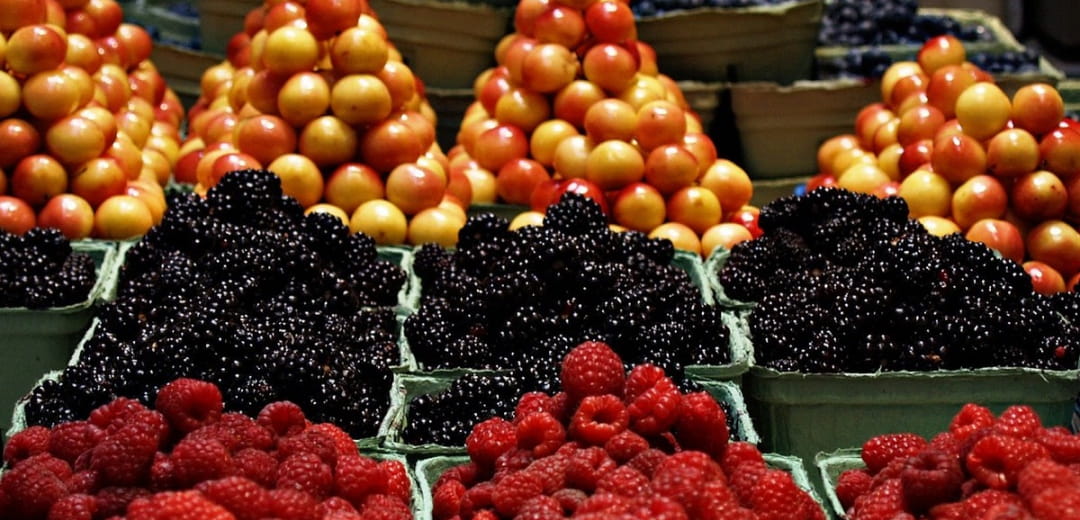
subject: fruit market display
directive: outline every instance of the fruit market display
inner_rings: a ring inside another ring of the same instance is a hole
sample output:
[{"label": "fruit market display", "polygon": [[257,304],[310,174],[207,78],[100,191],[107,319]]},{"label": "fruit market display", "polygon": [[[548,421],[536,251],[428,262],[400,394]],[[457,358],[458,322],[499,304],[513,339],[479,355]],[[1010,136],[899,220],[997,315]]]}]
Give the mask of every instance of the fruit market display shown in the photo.
[{"label": "fruit market display", "polygon": [[760,222],[764,236],[735,246],[718,276],[729,298],[758,302],[749,318],[756,363],[782,371],[819,372],[875,372],[879,370],[911,370],[962,369],[998,366],[1075,370],[1080,358],[1080,322],[1064,322],[1059,313],[1076,314],[1080,293],[1074,292],[1046,296],[1033,290],[1032,278],[1015,262],[996,256],[990,248],[956,234],[937,238],[909,216],[907,204],[899,197],[882,198],[823,187],[804,196],[781,199],[763,207]]},{"label": "fruit market display", "polygon": [[636,25],[630,7],[621,1],[603,0],[582,7],[579,3],[522,0],[516,8],[513,33],[503,38],[494,53],[498,66],[481,73],[474,82],[475,101],[465,113],[455,148],[448,153],[451,176],[463,173],[471,182],[473,202],[527,205],[540,213],[567,191],[585,194],[598,201],[614,225],[673,240],[677,248],[707,254],[718,244],[729,246],[750,236],[737,216],[753,195],[748,175],[733,162],[717,158],[717,151],[674,81],[658,72],[654,50],[636,38]]},{"label": "fruit market display", "polygon": [[921,44],[934,37],[945,35],[954,36],[964,41],[983,41],[992,39],[993,35],[983,26],[963,26],[955,20],[946,16],[918,14],[918,0],[832,0],[826,3],[818,40],[820,45],[862,46],[867,45]]},{"label": "fruit market display", "polygon": [[177,158],[182,105],[149,59],[152,43],[144,29],[122,22],[122,7],[113,0],[78,0],[59,2],[19,0],[5,3],[0,11],[0,143],[0,229],[18,233],[35,226],[58,228],[70,239],[92,238],[121,239],[141,235],[162,218],[165,202],[161,186],[167,182]]},{"label": "fruit market display", "polygon": [[810,495],[798,487],[787,472],[767,468],[756,446],[740,442],[730,443],[723,409],[706,393],[681,394],[662,369],[645,363],[625,372],[622,360],[604,344],[586,343],[571,351],[562,364],[559,394],[524,393],[511,420],[495,416],[475,425],[465,442],[471,462],[445,471],[436,482],[432,495],[433,517],[438,520],[457,518],[750,518],[781,520],[824,519],[823,511]]},{"label": "fruit market display", "polygon": [[103,518],[135,520],[237,520],[266,518],[297,519],[411,519],[411,485],[405,466],[397,460],[378,461],[361,455],[347,433],[332,423],[311,423],[298,405],[285,401],[266,404],[254,419],[241,413],[225,412],[221,391],[214,384],[192,379],[178,379],[163,386],[153,399],[153,410],[132,399],[119,398],[91,411],[88,416],[49,428],[29,427],[11,438],[2,453],[8,467],[0,479],[0,517],[12,520],[55,520]]},{"label": "fruit market display", "polygon": [[193,194],[175,196],[163,221],[127,252],[116,299],[98,312],[100,322],[73,365],[58,380],[40,385],[28,397],[25,409],[28,424],[51,426],[87,415],[93,409],[120,396],[150,404],[160,385],[179,377],[195,377],[221,386],[229,408],[253,415],[270,401],[289,400],[302,405],[313,420],[333,422],[357,438],[373,436],[389,406],[390,368],[400,363],[393,306],[406,275],[399,267],[377,259],[373,240],[362,234],[353,234],[336,218],[323,214],[305,215],[296,200],[282,196],[278,178],[266,171],[231,172],[203,198]]},{"label": "fruit market display", "polygon": [[429,244],[418,251],[412,267],[422,283],[422,306],[405,321],[404,334],[422,369],[459,368],[518,369],[518,389],[553,391],[558,383],[558,362],[574,346],[586,340],[606,341],[630,363],[652,362],[679,379],[685,365],[728,363],[729,336],[719,307],[703,303],[701,292],[687,272],[672,264],[674,249],[668,240],[650,239],[640,232],[611,232],[597,202],[570,192],[548,210],[542,226],[527,226],[510,232],[507,221],[490,213],[471,218],[462,229],[457,249],[453,253]]},{"label": "fruit market display", "polygon": [[183,148],[176,174],[180,182],[195,184],[199,193],[215,185],[226,172],[247,168],[266,168],[281,177],[284,194],[294,197],[309,211],[330,212],[382,244],[421,243],[453,236],[463,223],[471,195],[467,181],[448,177],[446,159],[435,142],[434,113],[425,99],[423,84],[403,62],[365,0],[320,0],[304,2],[270,1],[252,10],[245,20],[245,30],[229,41],[228,60],[204,72],[201,85],[202,97],[189,113],[190,136]]},{"label": "fruit market display", "polygon": [[1025,406],[1010,407],[997,417],[988,409],[976,404],[967,404],[953,418],[948,430],[928,440],[911,433],[885,434],[870,439],[863,445],[861,456],[867,467],[845,471],[839,477],[835,492],[852,520],[905,519],[984,519],[1061,520],[1075,518],[1080,510],[1080,475],[1075,468],[1080,450],[1080,438],[1063,427],[1044,427],[1035,411]]},{"label": "fruit market display", "polygon": [[96,280],[94,261],[90,256],[82,253],[73,253],[69,241],[55,229],[34,228],[20,236],[0,230],[0,283],[0,308],[21,307],[40,309],[70,305],[86,301]]},{"label": "fruit market display", "polygon": [[965,61],[964,46],[954,39],[943,37],[929,41],[919,52],[918,61],[892,64],[881,80],[882,102],[866,106],[855,119],[855,133],[837,136],[824,142],[818,152],[819,175],[810,181],[810,186],[833,185],[866,193],[897,194],[907,200],[911,214],[938,235],[962,231],[969,239],[983,242],[1024,266],[1037,280],[1038,291],[1057,292],[1074,285],[1080,274],[1080,234],[1075,227],[1080,221],[1080,129],[1075,121],[1063,118],[1063,101],[1056,89],[1043,83],[1023,86],[1010,99],[985,72]]}]

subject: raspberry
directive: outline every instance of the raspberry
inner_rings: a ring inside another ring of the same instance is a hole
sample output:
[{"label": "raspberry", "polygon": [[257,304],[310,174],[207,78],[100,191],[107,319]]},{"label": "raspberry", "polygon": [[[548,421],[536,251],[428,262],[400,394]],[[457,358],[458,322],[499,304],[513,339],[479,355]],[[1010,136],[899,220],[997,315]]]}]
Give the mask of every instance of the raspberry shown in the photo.
[{"label": "raspberry", "polygon": [[189,487],[206,480],[213,480],[235,475],[239,472],[235,463],[227,450],[221,442],[212,439],[186,438],[177,444],[171,453],[170,458],[174,464],[176,481],[183,488]]},{"label": "raspberry", "polygon": [[662,472],[663,469],[678,466],[687,466],[692,467],[701,471],[705,479],[709,481],[725,478],[723,471],[719,464],[706,454],[702,452],[694,451],[682,451],[669,456],[666,460],[662,461],[659,468]]},{"label": "raspberry", "polygon": [[317,515],[318,503],[312,496],[294,489],[275,489],[269,491],[271,510],[276,518],[283,520],[320,520]]},{"label": "raspberry", "polygon": [[71,477],[64,482],[67,487],[70,494],[91,494],[98,489],[98,476],[97,471],[87,470],[73,473]]},{"label": "raspberry", "polygon": [[488,509],[493,507],[492,498],[492,494],[495,488],[495,483],[488,481],[474,486],[467,491],[465,497],[462,502],[462,516],[467,517],[476,512],[478,512],[482,509]]},{"label": "raspberry", "polygon": [[433,517],[437,520],[444,520],[459,515],[461,511],[461,502],[466,492],[466,488],[460,481],[454,480],[450,480],[445,483],[436,487],[433,493],[432,499],[433,503]]},{"label": "raspberry", "polygon": [[385,492],[385,485],[384,474],[377,462],[369,458],[358,455],[351,455],[339,458],[335,470],[335,478],[336,490],[335,494],[347,500],[359,508],[369,495]]},{"label": "raspberry", "polygon": [[897,433],[876,436],[867,441],[862,448],[862,458],[871,474],[875,474],[884,468],[894,459],[909,457],[915,455],[929,444],[920,436],[910,433]]},{"label": "raspberry", "polygon": [[473,462],[478,466],[484,468],[492,468],[495,462],[500,455],[515,448],[517,444],[516,429],[512,423],[498,417],[494,417],[477,424],[467,438],[466,443],[467,450]]},{"label": "raspberry", "polygon": [[685,450],[695,450],[704,452],[717,459],[722,457],[729,441],[729,434],[726,415],[718,403],[708,394],[703,391],[682,396],[680,415],[674,429],[680,447]]},{"label": "raspberry", "polygon": [[667,454],[657,449],[647,449],[626,462],[627,465],[641,472],[651,479],[659,465],[667,458]]},{"label": "raspberry", "polygon": [[1028,439],[1033,437],[1042,427],[1041,421],[1037,413],[1029,406],[1009,406],[998,418],[992,427],[996,433],[1023,439]]},{"label": "raspberry", "polygon": [[734,517],[733,511],[740,507],[737,498],[724,481],[714,480],[703,485],[688,510],[694,518],[723,518]]},{"label": "raspberry", "polygon": [[630,513],[631,503],[630,499],[609,493],[597,493],[586,499],[578,508],[574,513],[575,518],[579,518],[586,514],[593,513],[603,513],[606,518],[618,519],[620,514],[626,514]]},{"label": "raspberry", "polygon": [[535,461],[530,464],[526,470],[535,475],[541,480],[545,493],[553,493],[565,487],[566,477],[566,472],[570,461],[566,457],[559,455],[553,455]]},{"label": "raspberry", "polygon": [[270,403],[261,410],[257,417],[257,423],[279,437],[284,437],[294,435],[304,430],[307,425],[305,415],[299,406],[289,401],[280,401],[274,403]]},{"label": "raspberry", "polygon": [[154,425],[132,421],[111,434],[91,451],[92,455],[89,467],[97,471],[103,485],[130,486],[145,482],[159,445],[159,432]]},{"label": "raspberry", "polygon": [[311,429],[307,429],[297,434],[279,439],[277,453],[278,460],[282,461],[293,455],[307,453],[317,455],[325,464],[334,465],[338,457],[339,449],[338,441],[329,434]]},{"label": "raspberry", "polygon": [[104,439],[106,432],[87,421],[76,421],[61,424],[53,428],[49,434],[48,443],[48,451],[54,456],[73,464],[80,455],[90,450]]},{"label": "raspberry", "polygon": [[639,471],[628,466],[622,466],[607,474],[599,479],[596,489],[599,492],[606,492],[630,498],[635,497],[642,493],[649,488],[650,479]]},{"label": "raspberry", "polygon": [[1043,446],[1037,443],[1003,435],[991,435],[980,440],[966,457],[966,467],[970,474],[981,484],[992,489],[1010,489],[1016,482],[1020,471],[1031,461],[1050,455]]},{"label": "raspberry", "polygon": [[551,397],[543,392],[529,392],[522,395],[519,400],[514,412],[514,422],[517,423],[526,417],[534,413],[539,413],[543,412],[550,413],[553,411],[553,401]]},{"label": "raspberry", "polygon": [[363,509],[363,516],[364,520],[412,520],[413,516],[410,507],[406,504],[394,497],[382,494],[370,495],[365,501]]},{"label": "raspberry", "polygon": [[561,370],[561,380],[563,389],[572,402],[578,402],[586,397],[611,394],[617,397],[622,396],[625,383],[625,375],[622,360],[607,344],[599,342],[585,342],[572,349],[563,360]]},{"label": "raspberry", "polygon": [[961,503],[963,506],[963,512],[961,518],[968,519],[977,519],[982,517],[989,510],[993,507],[999,504],[1011,504],[1022,506],[1022,501],[1017,495],[1004,491],[992,489],[988,489],[974,494],[965,498]]},{"label": "raspberry", "polygon": [[602,445],[613,436],[627,429],[629,422],[629,415],[626,408],[620,399],[614,395],[607,394],[603,395],[593,395],[583,398],[569,425],[569,434],[576,440],[593,445]]},{"label": "raspberry", "polygon": [[662,463],[655,473],[651,481],[651,488],[654,493],[670,498],[688,507],[692,504],[696,492],[708,481],[703,471],[695,467],[680,465],[672,465],[666,466]]},{"label": "raspberry", "polygon": [[518,472],[505,477],[497,483],[492,493],[492,502],[498,512],[504,516],[512,517],[516,515],[526,501],[542,494],[543,486],[539,477],[528,472]]},{"label": "raspberry", "polygon": [[322,434],[332,439],[336,448],[338,456],[355,455],[359,453],[358,449],[354,441],[349,434],[334,424],[328,423],[318,423],[307,428],[306,432],[311,432],[315,434]]},{"label": "raspberry", "polygon": [[1038,432],[1035,437],[1035,440],[1044,446],[1048,451],[1053,459],[1058,462],[1064,464],[1069,464],[1080,463],[1080,437],[1072,434],[1066,431],[1065,432],[1055,429],[1046,429]]},{"label": "raspberry", "polygon": [[276,488],[280,489],[285,488],[296,489],[308,493],[320,501],[330,493],[334,485],[334,476],[331,467],[323,462],[318,456],[310,453],[299,453],[289,457],[279,464]]},{"label": "raspberry", "polygon": [[223,410],[222,395],[216,385],[203,381],[187,378],[179,378],[167,384],[158,391],[154,408],[164,414],[170,425],[177,430],[183,433],[191,432],[205,425],[217,422],[220,418]]},{"label": "raspberry", "polygon": [[683,506],[676,502],[668,498],[661,496],[654,495],[638,497],[633,503],[631,513],[637,518],[645,518],[663,520],[688,520],[688,516]]},{"label": "raspberry", "polygon": [[592,447],[579,450],[570,458],[566,471],[566,483],[569,487],[573,487],[591,493],[596,487],[600,478],[614,470],[617,466],[614,460],[610,458],[602,448]]},{"label": "raspberry", "polygon": [[364,520],[365,517],[354,511],[333,511],[322,514],[317,514],[317,517],[323,520]]},{"label": "raspberry", "polygon": [[335,513],[349,513],[359,516],[359,514],[355,507],[348,501],[340,497],[330,497],[320,503],[317,509],[317,516],[324,517],[327,515]]},{"label": "raspberry", "polygon": [[97,502],[94,497],[86,494],[71,494],[56,501],[49,510],[47,520],[93,520],[94,515],[97,510]]},{"label": "raspberry", "polygon": [[779,470],[768,470],[756,480],[749,498],[749,504],[761,520],[794,520],[809,518],[809,511],[802,511],[798,514],[794,506],[797,504],[802,505],[806,492],[797,486],[789,473]]},{"label": "raspberry", "polygon": [[559,501],[549,496],[543,496],[542,495],[533,498],[524,503],[515,519],[522,520],[560,520],[564,518],[563,511]]},{"label": "raspberry", "polygon": [[648,449],[649,445],[648,441],[633,431],[627,430],[615,435],[604,444],[604,448],[611,457],[619,463],[625,463],[640,453]]},{"label": "raspberry", "polygon": [[965,476],[959,461],[956,457],[937,450],[928,449],[908,459],[907,466],[900,475],[905,500],[911,512],[923,512],[940,503],[953,501],[958,499]]},{"label": "raspberry", "polygon": [[758,448],[752,444],[745,442],[740,441],[730,443],[720,460],[721,466],[725,474],[730,477],[739,471],[741,466],[746,465],[751,465],[755,467],[765,467],[765,463],[762,455]]},{"label": "raspberry", "polygon": [[233,458],[239,474],[255,482],[264,487],[272,487],[277,479],[277,472],[278,462],[273,456],[266,452],[257,449],[249,448],[238,451]]},{"label": "raspberry", "polygon": [[497,480],[503,476],[523,470],[528,467],[534,460],[530,451],[519,449],[513,449],[503,454],[496,460],[493,480]]},{"label": "raspberry", "polygon": [[150,469],[150,489],[157,491],[165,491],[179,487],[177,482],[175,465],[170,457],[161,452],[157,452]]},{"label": "raspberry", "polygon": [[1016,489],[1020,496],[1029,500],[1042,491],[1056,487],[1080,487],[1080,478],[1067,467],[1048,459],[1040,459],[1031,462],[1021,470],[1018,476]]},{"label": "raspberry", "polygon": [[461,482],[467,486],[471,485],[477,478],[477,469],[474,464],[470,463],[448,469],[440,476],[436,483],[436,488],[445,482],[451,480],[456,480]]},{"label": "raspberry", "polygon": [[476,513],[472,516],[472,520],[497,520],[500,518],[493,512],[488,510],[484,510]]},{"label": "raspberry", "polygon": [[88,418],[89,422],[100,428],[107,430],[118,427],[125,423],[130,415],[142,411],[147,411],[146,407],[136,400],[123,397],[120,397],[111,402],[100,407],[92,411]]},{"label": "raspberry", "polygon": [[270,431],[262,427],[253,419],[243,414],[235,413],[227,413],[222,415],[219,424],[231,432],[235,438],[235,444],[231,449],[235,451],[251,448],[262,450],[271,450],[274,445],[274,438]]},{"label": "raspberry", "polygon": [[564,423],[568,421],[574,409],[566,392],[558,392],[551,398],[551,408],[550,413],[562,422]]},{"label": "raspberry", "polygon": [[228,477],[223,479],[203,482],[197,485],[196,489],[213,502],[223,507],[229,511],[239,520],[257,520],[262,517],[271,516],[273,512],[270,508],[270,494],[255,482],[243,477]]},{"label": "raspberry", "polygon": [[1035,520],[1025,507],[1014,504],[998,504],[993,506],[982,516],[981,520]]},{"label": "raspberry", "polygon": [[66,462],[47,453],[42,453],[30,457],[21,462],[20,465],[39,467],[65,481],[69,479],[74,475],[71,466]]},{"label": "raspberry", "polygon": [[850,508],[854,503],[857,498],[867,493],[871,490],[873,478],[865,470],[857,469],[852,469],[845,471],[839,475],[835,491],[837,496],[845,510]]},{"label": "raspberry", "polygon": [[388,460],[379,462],[378,466],[384,477],[384,482],[385,494],[396,497],[408,504],[412,497],[412,492],[411,485],[407,471],[404,465],[400,461],[394,460]]},{"label": "raspberry", "polygon": [[962,446],[962,441],[958,439],[955,435],[949,432],[943,432],[934,436],[931,440],[929,446],[934,449],[947,453],[954,456],[959,456]]},{"label": "raspberry", "polygon": [[1076,519],[1080,514],[1080,488],[1072,487],[1057,487],[1043,491],[1029,501],[1031,511],[1038,519],[1071,519]]},{"label": "raspberry", "polygon": [[96,516],[105,518],[124,515],[130,503],[137,499],[152,496],[149,491],[140,487],[106,487],[98,491],[95,496],[98,510]]},{"label": "raspberry", "polygon": [[966,520],[964,516],[964,505],[960,502],[955,502],[953,503],[943,504],[936,506],[930,510],[930,518],[933,520]]},{"label": "raspberry", "polygon": [[0,485],[9,505],[8,510],[10,515],[15,518],[44,518],[53,504],[69,493],[61,477],[57,476],[46,464],[37,463],[32,459],[28,459],[15,466],[3,475]]},{"label": "raspberry", "polygon": [[130,520],[234,520],[235,517],[224,508],[210,501],[197,491],[185,491],[181,492],[165,492],[154,495],[148,498],[140,498],[132,502],[128,508],[126,518]]},{"label": "raspberry", "polygon": [[3,461],[9,465],[13,465],[18,462],[37,454],[48,452],[50,433],[47,428],[40,426],[32,426],[21,431],[10,438],[3,450]]},{"label": "raspberry", "polygon": [[587,499],[587,495],[583,491],[571,488],[555,491],[551,496],[558,501],[561,507],[568,515],[575,513],[582,503]]},{"label": "raspberry", "polygon": [[566,432],[561,423],[553,416],[546,412],[537,412],[529,415],[517,421],[516,433],[518,448],[528,450],[537,458],[544,457],[553,453],[565,442]]},{"label": "raspberry", "polygon": [[903,513],[905,509],[903,499],[902,487],[899,479],[891,479],[857,499],[848,518],[852,520],[892,520],[899,514]]},{"label": "raspberry", "polygon": [[962,407],[960,411],[955,415],[950,424],[949,431],[958,440],[963,441],[972,433],[980,429],[990,427],[994,424],[995,418],[993,414],[989,409],[973,403],[968,403]]},{"label": "raspberry", "polygon": [[625,391],[625,398],[631,422],[631,429],[645,436],[659,435],[671,428],[679,417],[682,396],[670,378],[666,377],[663,369],[650,364],[643,364],[633,368],[628,376]]}]

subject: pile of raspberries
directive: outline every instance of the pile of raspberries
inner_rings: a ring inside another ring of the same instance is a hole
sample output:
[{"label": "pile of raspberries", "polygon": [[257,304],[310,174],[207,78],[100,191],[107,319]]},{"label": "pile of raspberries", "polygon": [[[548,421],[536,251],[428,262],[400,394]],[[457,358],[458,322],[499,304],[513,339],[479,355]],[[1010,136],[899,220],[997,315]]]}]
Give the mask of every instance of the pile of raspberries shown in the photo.
[{"label": "pile of raspberries", "polygon": [[726,418],[721,406],[705,392],[682,394],[661,368],[648,364],[636,366],[626,375],[621,358],[604,343],[590,342],[579,345],[565,357],[561,369],[562,392],[552,396],[536,392],[522,395],[511,422],[497,417],[477,424],[465,442],[471,462],[448,470],[439,477],[433,492],[433,515],[436,520],[505,519],[541,520],[571,518],[604,520],[641,519],[824,520],[824,512],[811,496],[796,485],[789,473],[768,468],[755,445],[730,441]]},{"label": "pile of raspberries", "polygon": [[222,395],[216,385],[192,379],[177,379],[158,391],[154,411],[131,399],[120,398],[93,411],[87,420],[65,423],[50,430],[36,425],[12,436],[2,455],[7,467],[0,480],[0,518],[7,520],[306,520],[392,520],[412,518],[410,481],[404,465],[397,461],[377,461],[360,455],[351,437],[332,423],[310,424],[298,406],[286,400],[265,406],[256,419],[237,413],[223,413]]},{"label": "pile of raspberries", "polygon": [[850,520],[1072,520],[1080,518],[1080,438],[1063,427],[1044,428],[1037,413],[1027,406],[1012,406],[995,419],[991,411],[975,404],[966,404],[952,420],[948,431],[939,434],[930,441],[911,433],[890,434],[874,437],[864,444],[861,456],[867,468],[847,470],[839,476],[836,492]]}]

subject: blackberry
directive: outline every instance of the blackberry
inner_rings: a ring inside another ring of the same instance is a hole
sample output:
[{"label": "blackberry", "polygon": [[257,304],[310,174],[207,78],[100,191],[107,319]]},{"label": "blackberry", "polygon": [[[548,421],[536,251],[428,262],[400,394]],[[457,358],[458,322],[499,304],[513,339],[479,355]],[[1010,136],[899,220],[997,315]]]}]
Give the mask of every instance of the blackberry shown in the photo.
[{"label": "blackberry", "polygon": [[955,234],[939,239],[906,217],[906,205],[898,198],[881,199],[834,189],[818,189],[804,196],[781,199],[763,208],[761,218],[765,236],[737,245],[719,275],[727,296],[758,303],[749,318],[757,362],[779,370],[813,372],[962,369],[1001,366],[1072,369],[1080,359],[1078,328],[1058,315],[1071,304],[1068,296],[1046,297],[1033,292],[1030,278],[1017,263],[1000,258],[985,246]]},{"label": "blackberry", "polygon": [[509,375],[489,375],[467,374],[457,379],[443,391],[419,396],[409,403],[407,424],[403,432],[403,439],[410,444],[436,444],[461,447],[473,426],[491,417],[512,417],[521,390],[516,379]]},{"label": "blackberry", "polygon": [[202,199],[178,195],[161,223],[132,248],[121,274],[117,299],[101,308],[98,326],[77,363],[65,370],[59,381],[35,389],[27,401],[27,422],[51,426],[68,418],[85,416],[94,408],[120,395],[151,403],[159,386],[178,377],[193,377],[220,385],[229,409],[254,414],[271,401],[290,400],[301,404],[312,421],[336,423],[355,437],[373,436],[387,410],[392,366],[400,364],[393,305],[406,277],[400,268],[378,260],[373,239],[352,234],[336,219],[318,214],[306,217],[295,200],[282,197],[279,179],[270,172],[250,170],[230,173]]},{"label": "blackberry", "polygon": [[607,226],[598,203],[576,194],[570,194],[548,209],[545,226],[506,231],[504,221],[493,216],[473,217],[462,232],[471,237],[450,253],[431,245],[420,249],[413,263],[423,282],[421,307],[405,321],[404,334],[422,369],[457,368],[484,368],[514,370],[524,390],[558,391],[558,364],[571,347],[587,340],[605,341],[630,362],[644,359],[640,353],[664,351],[653,355],[678,380],[687,364],[722,364],[728,362],[728,332],[720,318],[720,309],[703,305],[701,294],[686,272],[671,264],[675,252],[669,240],[652,240],[639,233],[613,233]]},{"label": "blackberry", "polygon": [[73,253],[69,242],[58,230],[49,228],[34,228],[19,236],[0,230],[0,246],[4,252],[0,259],[0,307],[25,307],[33,309],[41,309],[71,305],[86,301],[96,280],[95,264],[90,256],[80,253]]}]

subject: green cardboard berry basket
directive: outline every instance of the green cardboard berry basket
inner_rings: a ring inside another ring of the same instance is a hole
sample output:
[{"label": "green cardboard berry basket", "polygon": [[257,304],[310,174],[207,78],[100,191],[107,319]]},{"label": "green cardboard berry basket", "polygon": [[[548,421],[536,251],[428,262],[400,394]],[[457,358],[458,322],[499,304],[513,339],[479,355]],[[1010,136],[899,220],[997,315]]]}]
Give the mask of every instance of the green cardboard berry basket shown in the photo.
[{"label": "green cardboard berry basket", "polygon": [[[85,300],[72,305],[48,309],[0,308],[0,329],[4,334],[4,339],[0,341],[0,358],[6,368],[0,369],[0,406],[8,410],[46,372],[64,367],[92,319],[93,308],[115,286],[117,265],[116,260],[116,243],[94,241],[72,241],[72,252],[88,254],[94,260],[96,280]],[[7,429],[10,425],[7,418],[0,418],[0,429]]]},{"label": "green cardboard berry basket", "polygon": [[[433,520],[432,510],[433,506],[433,489],[440,476],[448,470],[454,467],[466,464],[471,460],[466,456],[441,456],[424,459],[418,462],[415,473],[421,489],[422,501],[416,520]],[[813,487],[801,460],[795,457],[765,453],[763,456],[767,465],[772,468],[783,470],[791,474],[795,483],[802,489],[808,492],[818,504],[822,506],[823,512],[828,510]]]},{"label": "green cardboard berry basket", "polygon": [[731,251],[719,245],[712,251],[704,262],[703,267],[705,274],[706,283],[709,286],[717,305],[745,314],[756,305],[754,302],[742,301],[729,297],[719,279],[719,275],[731,254]]},{"label": "green cardboard berry basket", "polygon": [[[434,444],[418,445],[409,444],[402,437],[409,418],[409,403],[418,396],[440,392],[446,389],[460,376],[423,376],[411,374],[397,374],[391,397],[391,408],[393,415],[388,417],[383,429],[387,434],[383,447],[391,451],[419,456],[428,456],[459,455],[465,453],[465,446],[450,446]],[[732,382],[709,381],[695,381],[719,402],[724,402],[735,417],[730,423],[734,425],[729,434],[732,439],[756,444],[761,441],[748,412],[740,387]],[[497,371],[476,371],[472,373],[498,375]]]},{"label": "green cardboard berry basket", "polygon": [[794,0],[775,5],[733,8],[706,7],[662,14],[638,19],[637,27],[640,40],[649,43],[656,51],[661,70],[676,79],[713,82],[718,81],[774,81],[785,83],[810,77],[813,63],[813,56],[824,8],[824,0]]},{"label": "green cardboard berry basket", "polygon": [[840,474],[847,470],[864,468],[865,465],[861,457],[861,450],[857,448],[848,448],[826,453],[820,453],[815,456],[815,462],[823,487],[825,498],[824,503],[835,518],[842,519],[847,517],[846,513],[835,490]]}]

